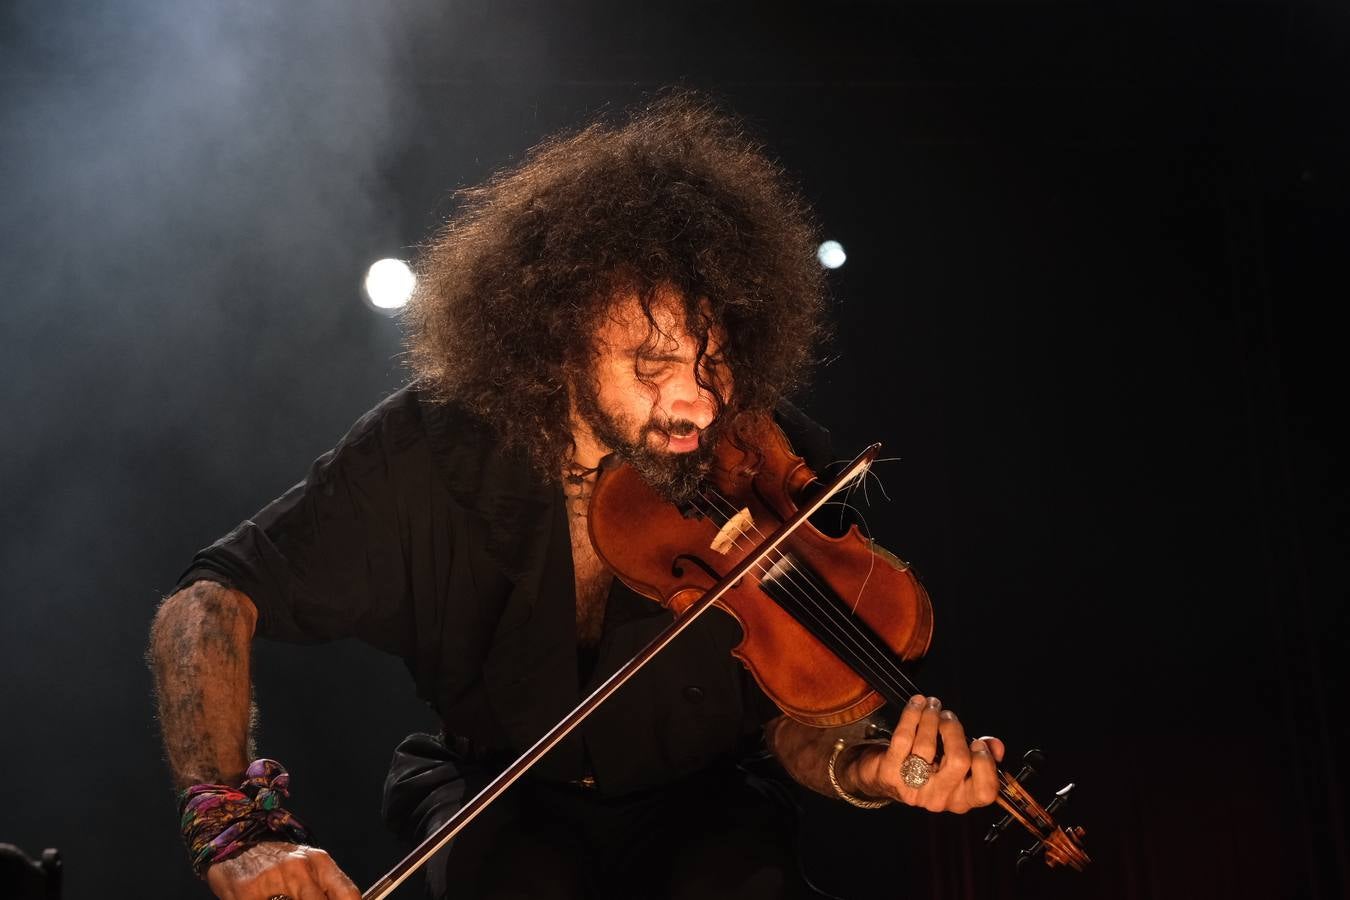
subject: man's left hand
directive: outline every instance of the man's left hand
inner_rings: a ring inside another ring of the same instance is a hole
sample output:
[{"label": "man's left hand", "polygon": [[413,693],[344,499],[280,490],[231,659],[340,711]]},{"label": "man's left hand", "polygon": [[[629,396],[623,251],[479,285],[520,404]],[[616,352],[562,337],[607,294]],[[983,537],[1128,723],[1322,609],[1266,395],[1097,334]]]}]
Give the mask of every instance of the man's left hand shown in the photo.
[{"label": "man's left hand", "polygon": [[[936,812],[964,813],[971,809],[993,803],[998,793],[997,765],[1006,751],[1003,742],[996,737],[984,737],[968,742],[963,727],[953,712],[942,709],[939,698],[916,695],[905,706],[892,734],[890,746],[881,752],[870,747],[851,764],[846,783],[857,786],[857,793],[870,797],[889,797],[905,804]],[[902,764],[912,753],[932,765],[928,780],[920,788],[905,784],[901,770]]]}]

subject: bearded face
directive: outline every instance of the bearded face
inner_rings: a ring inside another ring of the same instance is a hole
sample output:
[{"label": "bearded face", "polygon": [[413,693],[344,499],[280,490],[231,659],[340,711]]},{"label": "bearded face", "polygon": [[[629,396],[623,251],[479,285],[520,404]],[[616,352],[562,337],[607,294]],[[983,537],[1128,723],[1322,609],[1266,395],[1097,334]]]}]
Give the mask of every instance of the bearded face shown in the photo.
[{"label": "bearded face", "polygon": [[593,453],[615,452],[666,499],[680,504],[692,498],[710,469],[721,399],[730,398],[732,378],[718,356],[721,345],[719,330],[688,309],[681,295],[671,289],[657,291],[647,314],[636,294],[619,296],[595,336],[592,377],[572,386],[573,411],[579,449],[583,443]]},{"label": "bearded face", "polygon": [[[595,437],[634,469],[644,481],[669,502],[683,504],[695,496],[711,467],[717,429],[715,422],[702,429],[690,419],[658,420],[654,415],[639,423],[621,413],[604,410],[593,393],[589,398],[577,397],[578,412]],[[695,449],[675,452],[665,449],[674,441],[692,438],[698,440]]]}]

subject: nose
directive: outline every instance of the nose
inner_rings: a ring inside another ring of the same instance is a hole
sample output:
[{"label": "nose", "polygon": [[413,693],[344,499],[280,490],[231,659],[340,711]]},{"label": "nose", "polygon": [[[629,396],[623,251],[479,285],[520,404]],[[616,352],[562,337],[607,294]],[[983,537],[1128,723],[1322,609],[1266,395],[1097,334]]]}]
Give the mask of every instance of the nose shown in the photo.
[{"label": "nose", "polygon": [[700,431],[707,428],[712,422],[716,412],[716,402],[713,395],[698,385],[691,366],[671,387],[673,395],[670,399],[669,411],[671,419],[692,421]]}]

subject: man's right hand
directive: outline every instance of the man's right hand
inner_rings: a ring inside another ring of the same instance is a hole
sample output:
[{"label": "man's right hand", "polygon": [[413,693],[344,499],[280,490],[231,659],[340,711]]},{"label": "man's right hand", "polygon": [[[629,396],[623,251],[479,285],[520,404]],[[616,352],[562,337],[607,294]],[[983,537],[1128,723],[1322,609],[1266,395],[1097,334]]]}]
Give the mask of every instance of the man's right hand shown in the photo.
[{"label": "man's right hand", "polygon": [[267,900],[280,895],[296,900],[360,900],[360,890],[336,865],[329,854],[316,847],[277,842],[267,842],[253,846],[238,856],[208,867],[206,880],[209,888],[220,900]]}]

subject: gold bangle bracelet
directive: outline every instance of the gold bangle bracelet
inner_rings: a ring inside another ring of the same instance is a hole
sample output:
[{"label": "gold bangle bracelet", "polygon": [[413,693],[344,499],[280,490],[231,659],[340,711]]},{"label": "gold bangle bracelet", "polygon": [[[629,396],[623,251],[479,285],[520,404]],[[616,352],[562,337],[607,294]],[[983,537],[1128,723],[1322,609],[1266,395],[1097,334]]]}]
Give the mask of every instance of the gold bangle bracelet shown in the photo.
[{"label": "gold bangle bracelet", "polygon": [[847,747],[857,747],[869,745],[889,746],[889,742],[884,740],[864,740],[851,745],[846,744],[843,739],[837,739],[834,744],[832,752],[828,762],[827,771],[829,780],[836,794],[847,803],[860,808],[873,809],[884,807],[894,802],[890,799],[878,800],[867,800],[854,796],[843,789],[839,783],[835,769],[837,760],[842,752]]}]

